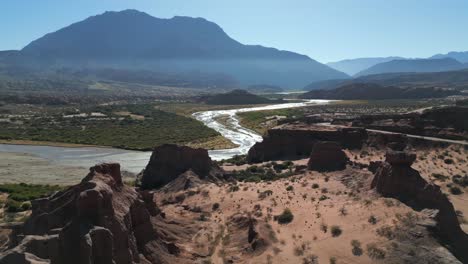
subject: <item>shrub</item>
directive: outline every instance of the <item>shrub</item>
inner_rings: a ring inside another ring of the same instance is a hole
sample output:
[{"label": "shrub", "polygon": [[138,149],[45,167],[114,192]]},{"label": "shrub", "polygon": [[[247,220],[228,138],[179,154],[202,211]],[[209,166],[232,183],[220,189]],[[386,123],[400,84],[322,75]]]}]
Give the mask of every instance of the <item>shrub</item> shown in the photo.
[{"label": "shrub", "polygon": [[294,189],[294,187],[290,185],[286,187],[286,190],[289,191],[293,191]]},{"label": "shrub", "polygon": [[453,183],[454,183],[463,187],[467,187],[468,185],[468,175],[463,176],[459,175],[454,175],[452,178]]},{"label": "shrub", "polygon": [[385,237],[390,240],[394,239],[395,238],[395,234],[394,231],[391,226],[383,226],[379,228],[376,231],[379,236]]},{"label": "shrub", "polygon": [[337,237],[341,235],[342,233],[342,229],[338,226],[335,225],[331,227],[331,233],[333,237]]},{"label": "shrub", "polygon": [[371,215],[368,220],[368,222],[374,225],[377,223],[377,218],[373,215]]},{"label": "shrub", "polygon": [[455,186],[451,186],[449,189],[451,193],[451,194],[455,195],[459,195],[463,193],[461,189],[459,187]]},{"label": "shrub", "polygon": [[24,202],[23,204],[22,202],[21,209],[22,211],[26,211],[31,209],[31,203],[29,202]]},{"label": "shrub", "polygon": [[22,203],[12,199],[8,199],[5,206],[7,211],[10,212],[19,212],[23,211],[21,207],[22,205]]},{"label": "shrub", "polygon": [[375,259],[384,259],[386,254],[385,251],[377,247],[378,246],[374,243],[372,243],[367,245],[367,254],[370,258]]},{"label": "shrub", "polygon": [[279,224],[287,224],[293,221],[294,216],[293,215],[290,209],[286,208],[280,215],[276,216],[275,215],[275,220],[277,220]]},{"label": "shrub", "polygon": [[319,197],[319,201],[322,201],[327,199],[329,198],[325,195],[323,195]]},{"label": "shrub", "polygon": [[318,189],[319,188],[319,184],[315,183],[313,184],[312,185],[313,190],[314,189]]},{"label": "shrub", "polygon": [[361,247],[361,243],[357,240],[353,240],[351,241],[352,251],[353,255],[357,256],[361,256],[363,252],[362,248]]},{"label": "shrub", "polygon": [[219,209],[220,205],[219,203],[214,203],[212,206],[212,210],[215,211]]}]

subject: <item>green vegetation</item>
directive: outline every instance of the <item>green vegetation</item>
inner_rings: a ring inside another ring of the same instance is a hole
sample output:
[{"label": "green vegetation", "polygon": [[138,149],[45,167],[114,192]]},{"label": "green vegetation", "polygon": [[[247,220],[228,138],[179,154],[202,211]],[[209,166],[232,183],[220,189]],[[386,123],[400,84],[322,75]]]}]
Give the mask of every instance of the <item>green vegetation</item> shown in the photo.
[{"label": "green vegetation", "polygon": [[278,221],[279,224],[287,224],[293,221],[294,216],[293,215],[290,209],[286,208],[280,215],[275,216],[275,220]]},{"label": "green vegetation", "polygon": [[263,134],[270,128],[278,124],[278,117],[280,118],[284,117],[289,118],[298,118],[304,116],[304,111],[299,108],[294,108],[290,109],[284,109],[270,110],[240,113],[236,114],[240,117],[240,124],[245,127],[249,128],[261,134]]},{"label": "green vegetation", "polygon": [[[271,181],[277,180],[279,179],[286,178],[294,174],[292,170],[293,166],[292,162],[286,161],[280,164],[274,162],[268,163],[262,166],[258,166],[254,165],[247,168],[248,169],[233,172],[233,177],[240,181],[250,182]],[[290,169],[286,172],[282,173],[283,168],[287,168]]]},{"label": "green vegetation", "polygon": [[73,115],[67,115],[63,112],[52,115],[42,115],[31,118],[27,118],[3,124],[0,128],[0,139],[9,140],[22,140],[43,141],[97,145],[110,146],[127,149],[148,150],[155,146],[167,143],[181,144],[186,145],[192,142],[207,141],[220,136],[217,132],[205,126],[200,122],[194,119],[155,109],[154,105],[147,104],[139,105],[101,106],[88,109],[82,112],[77,112]]},{"label": "green vegetation", "polygon": [[342,229],[338,226],[335,225],[331,227],[331,233],[333,237],[337,237],[341,235],[342,233]]},{"label": "green vegetation", "polygon": [[25,211],[30,209],[31,205],[29,201],[43,197],[45,197],[56,191],[60,191],[63,187],[58,186],[44,185],[36,185],[30,184],[21,183],[17,184],[0,184],[0,192],[9,194],[7,200],[5,204],[5,207],[8,212],[16,212]]}]

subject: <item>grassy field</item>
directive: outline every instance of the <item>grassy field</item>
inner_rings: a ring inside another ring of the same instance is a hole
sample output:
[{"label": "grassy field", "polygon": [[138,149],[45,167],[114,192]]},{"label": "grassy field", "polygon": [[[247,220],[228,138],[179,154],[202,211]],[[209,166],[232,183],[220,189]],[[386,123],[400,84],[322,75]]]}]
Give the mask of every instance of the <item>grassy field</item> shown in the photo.
[{"label": "grassy field", "polygon": [[211,148],[221,148],[232,147],[232,143],[222,137],[215,131],[205,126],[200,122],[192,118],[156,109],[153,104],[133,104],[129,105],[101,106],[86,109],[82,111],[74,110],[54,111],[52,115],[48,112],[44,114],[25,115],[9,116],[7,121],[3,121],[0,127],[0,140],[24,140],[109,146],[127,149],[148,150],[155,146],[167,143],[171,143]]}]

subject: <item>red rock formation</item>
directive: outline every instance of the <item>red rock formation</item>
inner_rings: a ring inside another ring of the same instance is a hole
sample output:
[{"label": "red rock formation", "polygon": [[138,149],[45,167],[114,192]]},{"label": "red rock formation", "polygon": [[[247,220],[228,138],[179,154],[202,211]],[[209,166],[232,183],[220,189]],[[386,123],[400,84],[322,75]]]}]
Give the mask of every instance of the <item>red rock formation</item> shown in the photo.
[{"label": "red rock formation", "polygon": [[346,164],[349,159],[339,145],[335,142],[317,142],[314,146],[310,155],[308,163],[308,169],[318,171],[331,171],[342,170],[346,168]]},{"label": "red rock formation", "polygon": [[396,198],[417,210],[428,209],[435,209],[438,211],[434,218],[437,223],[435,231],[433,230],[438,237],[450,245],[450,248],[457,257],[463,261],[468,261],[468,236],[461,229],[453,206],[446,196],[441,191],[439,186],[429,183],[420,176],[419,172],[410,167],[417,156],[404,152],[388,152],[386,155],[386,162],[382,162],[376,171],[371,187],[376,189],[382,196]]},{"label": "red rock formation", "polygon": [[80,184],[71,187],[50,197],[33,201],[32,215],[24,225],[23,230],[25,237],[19,245],[6,252],[0,259],[0,263],[49,263],[69,263],[73,264],[100,263],[161,263],[168,251],[167,245],[163,243],[154,228],[151,220],[156,217],[157,211],[153,202],[144,201],[153,198],[147,195],[143,197],[134,188],[124,185],[121,178],[119,164],[102,164],[91,168],[89,173]]},{"label": "red rock formation", "polygon": [[155,148],[152,154],[149,162],[142,174],[141,179],[141,184],[143,189],[159,188],[170,182],[186,171],[190,170],[202,179],[215,180],[222,178],[223,172],[216,164],[214,164],[208,154],[207,150],[199,148],[200,149],[194,149],[189,147],[167,144]]},{"label": "red rock formation", "polygon": [[367,137],[367,133],[364,129],[333,126],[326,126],[303,124],[290,124],[276,127],[269,130],[267,136],[265,136],[262,142],[256,144],[249,150],[247,158],[248,162],[260,162],[272,160],[285,159],[301,157],[306,157],[310,154],[315,143],[319,141],[333,141],[338,143],[345,148],[354,149],[361,147]]}]

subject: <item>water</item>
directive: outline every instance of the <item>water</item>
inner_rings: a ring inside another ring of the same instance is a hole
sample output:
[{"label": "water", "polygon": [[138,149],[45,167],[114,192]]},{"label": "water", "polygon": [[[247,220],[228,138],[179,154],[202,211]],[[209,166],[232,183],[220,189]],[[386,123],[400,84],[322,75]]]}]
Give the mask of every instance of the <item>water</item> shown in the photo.
[{"label": "water", "polygon": [[[5,152],[28,153],[48,160],[52,163],[61,165],[70,166],[90,167],[98,163],[107,162],[117,162],[121,164],[122,169],[135,173],[140,172],[146,165],[152,152],[132,151],[112,148],[96,147],[82,147],[76,148],[28,145],[18,145],[0,144],[0,152]],[[272,105],[258,107],[197,112],[193,114],[194,118],[202,122],[209,127],[217,131],[226,138],[239,146],[231,149],[214,150],[210,150],[209,154],[212,159],[217,160],[226,159],[238,155],[246,154],[251,147],[257,142],[261,142],[262,138],[259,134],[240,125],[236,113],[244,112],[302,107],[313,104],[326,104],[330,102],[329,100],[308,100],[303,102]],[[227,116],[227,126],[216,121],[215,119],[221,116]]]}]

